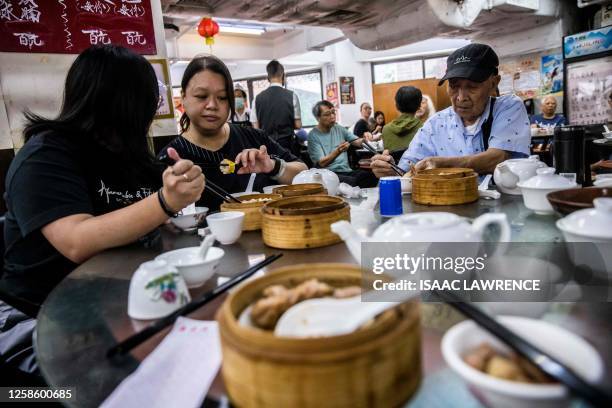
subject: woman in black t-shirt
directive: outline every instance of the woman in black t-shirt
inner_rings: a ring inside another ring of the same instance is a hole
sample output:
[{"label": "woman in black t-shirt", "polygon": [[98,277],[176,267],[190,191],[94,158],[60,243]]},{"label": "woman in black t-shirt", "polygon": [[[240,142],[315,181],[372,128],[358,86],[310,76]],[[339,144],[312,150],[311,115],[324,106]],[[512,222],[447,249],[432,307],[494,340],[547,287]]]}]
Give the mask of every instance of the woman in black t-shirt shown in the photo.
[{"label": "woman in black t-shirt", "polygon": [[[305,165],[288,151],[269,138],[260,130],[227,123],[227,118],[234,115],[234,94],[232,78],[225,64],[220,60],[212,56],[194,58],[185,70],[181,84],[182,101],[185,111],[180,121],[182,133],[160,152],[159,157],[164,156],[168,148],[175,148],[181,156],[201,166],[207,178],[231,193],[245,191],[251,174],[256,172],[254,190],[261,190],[264,186],[278,184],[290,184],[296,174],[306,169]],[[218,165],[224,158],[243,164],[236,174],[222,174]],[[202,196],[200,203],[214,210],[220,206],[222,200],[207,191]]]},{"label": "woman in black t-shirt", "polygon": [[372,139],[371,138],[369,119],[372,113],[372,108],[369,103],[365,102],[360,105],[360,111],[361,117],[355,124],[353,130],[353,134],[359,137],[364,137],[368,140]]},{"label": "woman in black t-shirt", "polygon": [[[70,68],[66,79],[62,109],[56,119],[46,119],[31,113],[26,112],[25,143],[11,164],[6,177],[6,204],[4,269],[0,283],[0,314],[1,350],[26,350],[11,343],[11,339],[24,339],[16,322],[24,322],[27,315],[34,316],[51,289],[79,264],[103,250],[135,242],[154,230],[172,214],[199,199],[204,187],[204,178],[200,168],[187,160],[181,160],[175,151],[168,152],[177,161],[175,165],[163,170],[149,153],[146,137],[159,103],[159,92],[154,70],[146,59],[123,47],[107,45],[91,47],[80,54]],[[9,335],[15,329],[16,337]],[[9,309],[4,302],[14,307]]]}]

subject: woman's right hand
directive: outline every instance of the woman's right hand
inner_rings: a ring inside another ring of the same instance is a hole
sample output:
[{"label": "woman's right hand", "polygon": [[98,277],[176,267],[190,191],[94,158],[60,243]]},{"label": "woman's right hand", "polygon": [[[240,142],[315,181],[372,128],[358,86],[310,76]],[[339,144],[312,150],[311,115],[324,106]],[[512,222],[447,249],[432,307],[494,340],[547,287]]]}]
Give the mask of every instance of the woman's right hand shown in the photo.
[{"label": "woman's right hand", "polygon": [[181,159],[177,151],[172,148],[168,148],[168,156],[174,160],[175,164],[167,168],[163,173],[163,195],[165,200],[171,211],[176,212],[180,211],[188,205],[199,200],[204,189],[205,183],[205,178],[201,168],[189,160],[185,160]]},{"label": "woman's right hand", "polygon": [[373,173],[378,178],[385,176],[395,176],[396,174],[392,167],[391,167],[390,163],[394,163],[394,158],[390,155],[388,150],[384,150],[382,154],[377,154],[372,157],[370,166]]}]

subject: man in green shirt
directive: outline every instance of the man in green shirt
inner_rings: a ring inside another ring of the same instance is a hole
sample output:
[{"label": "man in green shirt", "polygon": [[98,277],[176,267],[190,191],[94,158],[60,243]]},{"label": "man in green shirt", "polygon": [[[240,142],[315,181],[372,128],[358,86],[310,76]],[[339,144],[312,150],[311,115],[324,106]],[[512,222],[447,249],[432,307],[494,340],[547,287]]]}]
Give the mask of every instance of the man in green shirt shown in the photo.
[{"label": "man in green shirt", "polygon": [[347,151],[350,145],[361,147],[363,139],[356,136],[340,125],[336,123],[336,112],[334,106],[329,102],[324,100],[316,103],[313,109],[313,115],[318,121],[317,126],[308,133],[308,153],[315,167],[325,168],[336,173],[341,181],[353,186],[366,187],[376,186],[377,180],[371,171],[359,169],[353,170],[349,165]]},{"label": "man in green shirt", "polygon": [[398,150],[403,150],[407,148],[415,135],[423,124],[415,115],[420,106],[422,98],[422,93],[418,88],[410,86],[404,86],[399,88],[395,96],[396,108],[401,114],[391,122],[384,126],[382,134],[383,143],[385,149],[391,152]]}]

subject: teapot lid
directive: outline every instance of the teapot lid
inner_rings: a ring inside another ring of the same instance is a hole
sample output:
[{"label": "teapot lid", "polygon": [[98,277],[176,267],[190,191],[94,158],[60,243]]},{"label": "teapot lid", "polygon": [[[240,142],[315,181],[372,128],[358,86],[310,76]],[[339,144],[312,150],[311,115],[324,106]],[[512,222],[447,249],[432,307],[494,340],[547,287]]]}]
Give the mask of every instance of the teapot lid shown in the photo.
[{"label": "teapot lid", "polygon": [[555,169],[550,167],[536,169],[536,175],[525,181],[517,183],[517,186],[521,188],[542,189],[546,189],[557,188],[561,189],[574,187],[577,185],[566,178],[555,173]]},{"label": "teapot lid", "polygon": [[380,226],[375,232],[373,238],[378,239],[382,239],[386,238],[390,241],[401,241],[406,238],[413,238],[419,231],[430,230],[439,230],[453,226],[463,221],[463,219],[455,214],[443,212],[420,212],[422,213],[405,214],[394,218]]},{"label": "teapot lid", "polygon": [[612,197],[600,197],[593,200],[594,208],[582,209],[572,213],[557,222],[557,226],[562,230],[573,234],[595,238],[612,239],[612,230],[609,225],[612,225]]}]

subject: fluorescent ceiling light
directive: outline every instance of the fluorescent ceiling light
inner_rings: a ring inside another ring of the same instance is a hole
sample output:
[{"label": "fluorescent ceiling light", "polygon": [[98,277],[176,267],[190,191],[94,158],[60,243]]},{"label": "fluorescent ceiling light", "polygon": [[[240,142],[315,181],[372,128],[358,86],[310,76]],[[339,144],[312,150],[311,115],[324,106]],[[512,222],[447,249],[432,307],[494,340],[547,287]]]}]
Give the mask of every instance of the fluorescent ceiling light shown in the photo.
[{"label": "fluorescent ceiling light", "polygon": [[235,26],[220,24],[220,33],[232,33],[237,34],[256,35],[260,35],[264,33],[265,29],[261,27],[247,27]]},{"label": "fluorescent ceiling light", "polygon": [[441,49],[433,51],[425,52],[420,52],[408,53],[392,55],[381,57],[371,58],[367,59],[367,62],[380,62],[390,60],[400,59],[404,58],[421,57],[425,57],[437,55],[445,56],[442,54],[450,54],[458,48],[449,48],[447,49]]}]

